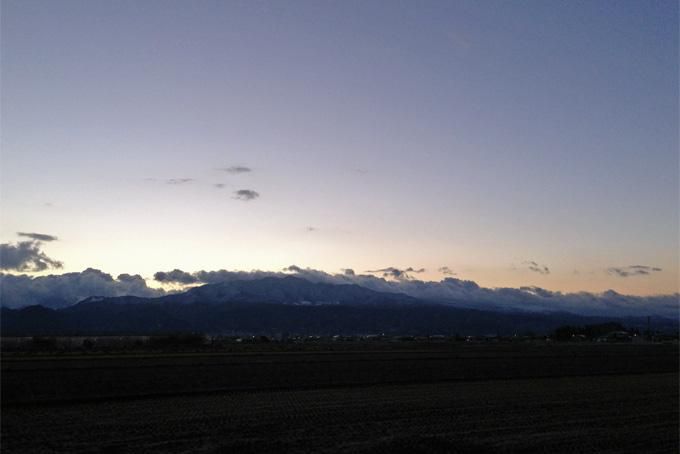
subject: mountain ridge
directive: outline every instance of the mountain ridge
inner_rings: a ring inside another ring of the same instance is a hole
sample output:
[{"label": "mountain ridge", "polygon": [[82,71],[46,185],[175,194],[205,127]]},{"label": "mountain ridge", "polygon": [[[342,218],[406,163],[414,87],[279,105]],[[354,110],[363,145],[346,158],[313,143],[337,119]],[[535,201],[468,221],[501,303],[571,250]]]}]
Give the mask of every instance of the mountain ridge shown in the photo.
[{"label": "mountain ridge", "polygon": [[[195,287],[183,293],[149,298],[132,296],[114,297],[89,297],[72,306],[56,309],[33,306],[17,309],[2,308],[2,335],[59,335],[144,334],[185,331],[221,334],[270,334],[283,332],[320,335],[377,333],[404,334],[511,334],[527,332],[546,333],[561,325],[581,325],[606,321],[623,321],[626,325],[644,327],[646,320],[642,318],[596,317],[565,313],[550,313],[493,311],[458,307],[399,294],[378,292],[353,284],[314,283],[300,278],[290,276],[285,278],[264,278],[260,280],[226,282]],[[677,326],[677,321],[655,318],[655,324],[671,329]]]}]

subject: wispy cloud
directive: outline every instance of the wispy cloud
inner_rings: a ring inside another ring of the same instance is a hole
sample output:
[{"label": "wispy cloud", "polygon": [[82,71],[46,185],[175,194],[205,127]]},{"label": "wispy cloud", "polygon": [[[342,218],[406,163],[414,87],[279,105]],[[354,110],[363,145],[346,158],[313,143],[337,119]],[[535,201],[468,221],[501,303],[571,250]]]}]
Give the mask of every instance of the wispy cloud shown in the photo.
[{"label": "wispy cloud", "polygon": [[239,174],[252,172],[253,170],[252,168],[245,166],[232,166],[230,167],[220,168],[219,170],[232,174]]},{"label": "wispy cloud", "polygon": [[222,189],[226,187],[226,184],[222,183],[217,183],[213,185],[215,187],[219,189]]},{"label": "wispy cloud", "polygon": [[612,275],[625,278],[635,276],[646,276],[651,274],[655,272],[660,272],[663,270],[658,267],[647,266],[643,265],[630,265],[632,266],[620,267],[611,267],[607,269],[607,272]]},{"label": "wispy cloud", "polygon": [[260,195],[259,193],[253,190],[247,189],[242,189],[234,192],[234,198],[239,200],[246,201],[250,201],[258,198]]},{"label": "wispy cloud", "polygon": [[38,241],[42,241],[46,242],[57,241],[58,237],[51,235],[32,232],[17,232],[17,236],[26,237]]},{"label": "wispy cloud", "polygon": [[529,270],[537,273],[545,275],[550,274],[550,269],[545,265],[538,264],[537,262],[533,261],[526,261],[522,264],[526,265]]},{"label": "wispy cloud", "polygon": [[315,232],[319,230],[317,227],[312,226],[308,226],[304,229],[308,232]]},{"label": "wispy cloud", "polygon": [[172,179],[168,179],[164,180],[166,184],[173,185],[181,185],[193,182],[196,179],[190,178],[170,178]]},{"label": "wispy cloud", "polygon": [[368,270],[364,272],[374,274],[381,274],[384,278],[403,279],[411,279],[410,273],[421,273],[425,272],[425,268],[416,269],[412,267],[409,267],[405,269],[401,269],[394,267],[389,267],[381,269],[373,270]]},{"label": "wispy cloud", "polygon": [[438,271],[441,273],[447,275],[456,275],[456,273],[451,270],[448,266],[443,266],[438,269]]}]

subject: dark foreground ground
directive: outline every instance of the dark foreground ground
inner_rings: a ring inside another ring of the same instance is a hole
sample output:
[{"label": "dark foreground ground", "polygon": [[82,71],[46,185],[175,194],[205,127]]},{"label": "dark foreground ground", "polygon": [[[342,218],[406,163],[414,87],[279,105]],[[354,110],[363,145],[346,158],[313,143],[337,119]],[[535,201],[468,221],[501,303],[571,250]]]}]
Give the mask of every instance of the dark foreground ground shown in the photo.
[{"label": "dark foreground ground", "polygon": [[247,354],[61,359],[2,359],[2,451],[7,453],[54,452],[384,452],[454,452],[678,452],[678,346],[651,345],[505,346],[482,345],[419,351]]}]

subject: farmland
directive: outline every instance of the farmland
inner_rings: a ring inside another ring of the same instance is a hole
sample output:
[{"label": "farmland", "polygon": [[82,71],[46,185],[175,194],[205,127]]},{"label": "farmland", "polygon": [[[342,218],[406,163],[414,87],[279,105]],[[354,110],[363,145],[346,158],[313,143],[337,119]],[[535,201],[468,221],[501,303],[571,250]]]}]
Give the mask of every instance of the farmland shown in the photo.
[{"label": "farmland", "polygon": [[320,352],[278,352],[54,358],[13,357],[2,362],[2,447],[5,452],[475,452],[678,452],[678,345],[553,345],[462,345],[404,350],[376,350]]}]

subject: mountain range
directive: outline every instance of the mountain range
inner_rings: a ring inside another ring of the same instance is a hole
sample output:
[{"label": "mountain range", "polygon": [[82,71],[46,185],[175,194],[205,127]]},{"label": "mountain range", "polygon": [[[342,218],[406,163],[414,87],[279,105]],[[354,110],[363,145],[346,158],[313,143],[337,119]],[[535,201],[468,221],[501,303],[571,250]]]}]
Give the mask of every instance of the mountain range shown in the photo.
[{"label": "mountain range", "polygon": [[[313,282],[293,276],[269,277],[253,280],[237,280],[195,287],[185,292],[158,297],[123,296],[119,297],[89,297],[72,306],[58,309],[34,306],[18,309],[2,308],[2,332],[3,336],[58,335],[149,334],[175,332],[198,332],[216,334],[261,334],[346,335],[382,333],[398,335],[456,334],[465,335],[547,333],[562,325],[582,325],[616,321],[631,327],[645,328],[647,321],[644,317],[593,317],[561,312],[544,313],[469,309],[463,301],[458,304],[417,298],[403,294],[374,291],[354,284],[334,284]],[[656,330],[677,331],[678,321],[654,316],[653,322]]]}]

